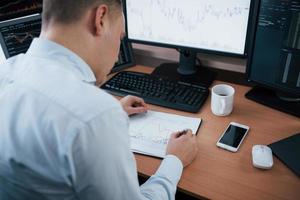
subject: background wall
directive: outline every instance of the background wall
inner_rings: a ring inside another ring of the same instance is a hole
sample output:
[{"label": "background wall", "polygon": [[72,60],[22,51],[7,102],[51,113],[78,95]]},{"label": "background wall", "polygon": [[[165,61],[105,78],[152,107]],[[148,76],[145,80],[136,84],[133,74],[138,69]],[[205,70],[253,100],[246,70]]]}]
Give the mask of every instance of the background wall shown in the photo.
[{"label": "background wall", "polygon": [[[167,62],[179,62],[179,53],[174,49],[158,47],[147,45],[133,44],[134,51],[137,64],[145,65],[148,66],[155,67],[162,63]],[[207,54],[200,54],[199,52],[198,57],[202,62],[203,65],[205,66],[233,71],[245,73],[246,69],[246,59],[236,58],[227,57]]]}]

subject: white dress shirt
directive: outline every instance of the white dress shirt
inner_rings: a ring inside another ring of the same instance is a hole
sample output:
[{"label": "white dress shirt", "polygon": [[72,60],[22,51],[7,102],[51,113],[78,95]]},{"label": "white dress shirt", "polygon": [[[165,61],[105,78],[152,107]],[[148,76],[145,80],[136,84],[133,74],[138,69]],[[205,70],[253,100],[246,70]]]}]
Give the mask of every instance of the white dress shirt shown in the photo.
[{"label": "white dress shirt", "polygon": [[26,199],[30,200],[39,199],[65,199],[69,200],[74,199],[90,200],[103,199],[111,200],[160,199],[174,199],[177,184],[180,178],[183,167],[181,162],[177,157],[169,155],[163,160],[158,170],[142,187],[138,183],[136,163],[133,155],[130,151],[128,128],[128,117],[117,100],[109,94],[95,86],[95,77],[89,66],[78,56],[66,48],[60,45],[45,39],[35,39],[27,53],[7,60],[4,64],[0,65],[0,200]]}]

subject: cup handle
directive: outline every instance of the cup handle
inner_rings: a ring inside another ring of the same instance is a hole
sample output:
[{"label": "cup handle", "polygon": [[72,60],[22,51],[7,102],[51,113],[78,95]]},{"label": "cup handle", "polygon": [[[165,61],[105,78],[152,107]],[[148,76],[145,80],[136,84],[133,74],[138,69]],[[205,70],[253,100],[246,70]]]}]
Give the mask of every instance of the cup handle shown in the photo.
[{"label": "cup handle", "polygon": [[220,104],[221,102],[221,106],[220,113],[223,114],[224,114],[226,105],[225,99],[221,99]]}]

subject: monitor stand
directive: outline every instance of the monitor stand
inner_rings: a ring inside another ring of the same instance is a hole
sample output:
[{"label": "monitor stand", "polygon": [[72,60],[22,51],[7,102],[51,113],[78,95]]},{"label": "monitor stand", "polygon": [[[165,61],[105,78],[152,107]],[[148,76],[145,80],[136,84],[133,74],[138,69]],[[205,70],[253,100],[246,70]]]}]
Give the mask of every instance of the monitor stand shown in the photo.
[{"label": "monitor stand", "polygon": [[290,98],[284,97],[284,99],[278,95],[275,91],[268,89],[260,87],[255,87],[249,91],[245,96],[247,98],[262,104],[281,111],[295,116],[300,117],[300,104],[299,97],[288,97]]},{"label": "monitor stand", "polygon": [[179,50],[180,54],[180,62],[178,63],[165,63],[155,68],[155,69],[152,73],[152,75],[163,77],[165,77],[176,81],[180,81],[189,83],[194,84],[201,85],[208,88],[216,78],[216,72],[214,72],[205,67],[196,65],[196,54],[194,51],[186,50]]}]

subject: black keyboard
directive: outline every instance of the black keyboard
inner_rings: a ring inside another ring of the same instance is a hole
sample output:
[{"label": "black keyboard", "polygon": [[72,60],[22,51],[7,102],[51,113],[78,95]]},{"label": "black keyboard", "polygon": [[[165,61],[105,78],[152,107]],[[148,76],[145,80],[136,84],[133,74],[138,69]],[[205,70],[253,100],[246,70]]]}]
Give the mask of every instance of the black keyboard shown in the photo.
[{"label": "black keyboard", "polygon": [[209,92],[208,88],[201,86],[179,81],[175,81],[143,73],[127,71],[123,71],[118,73],[100,87],[115,95],[122,96],[130,95],[134,95],[143,98],[146,103],[153,104],[170,108],[194,113],[198,112],[201,107],[204,103],[208,96]]}]

